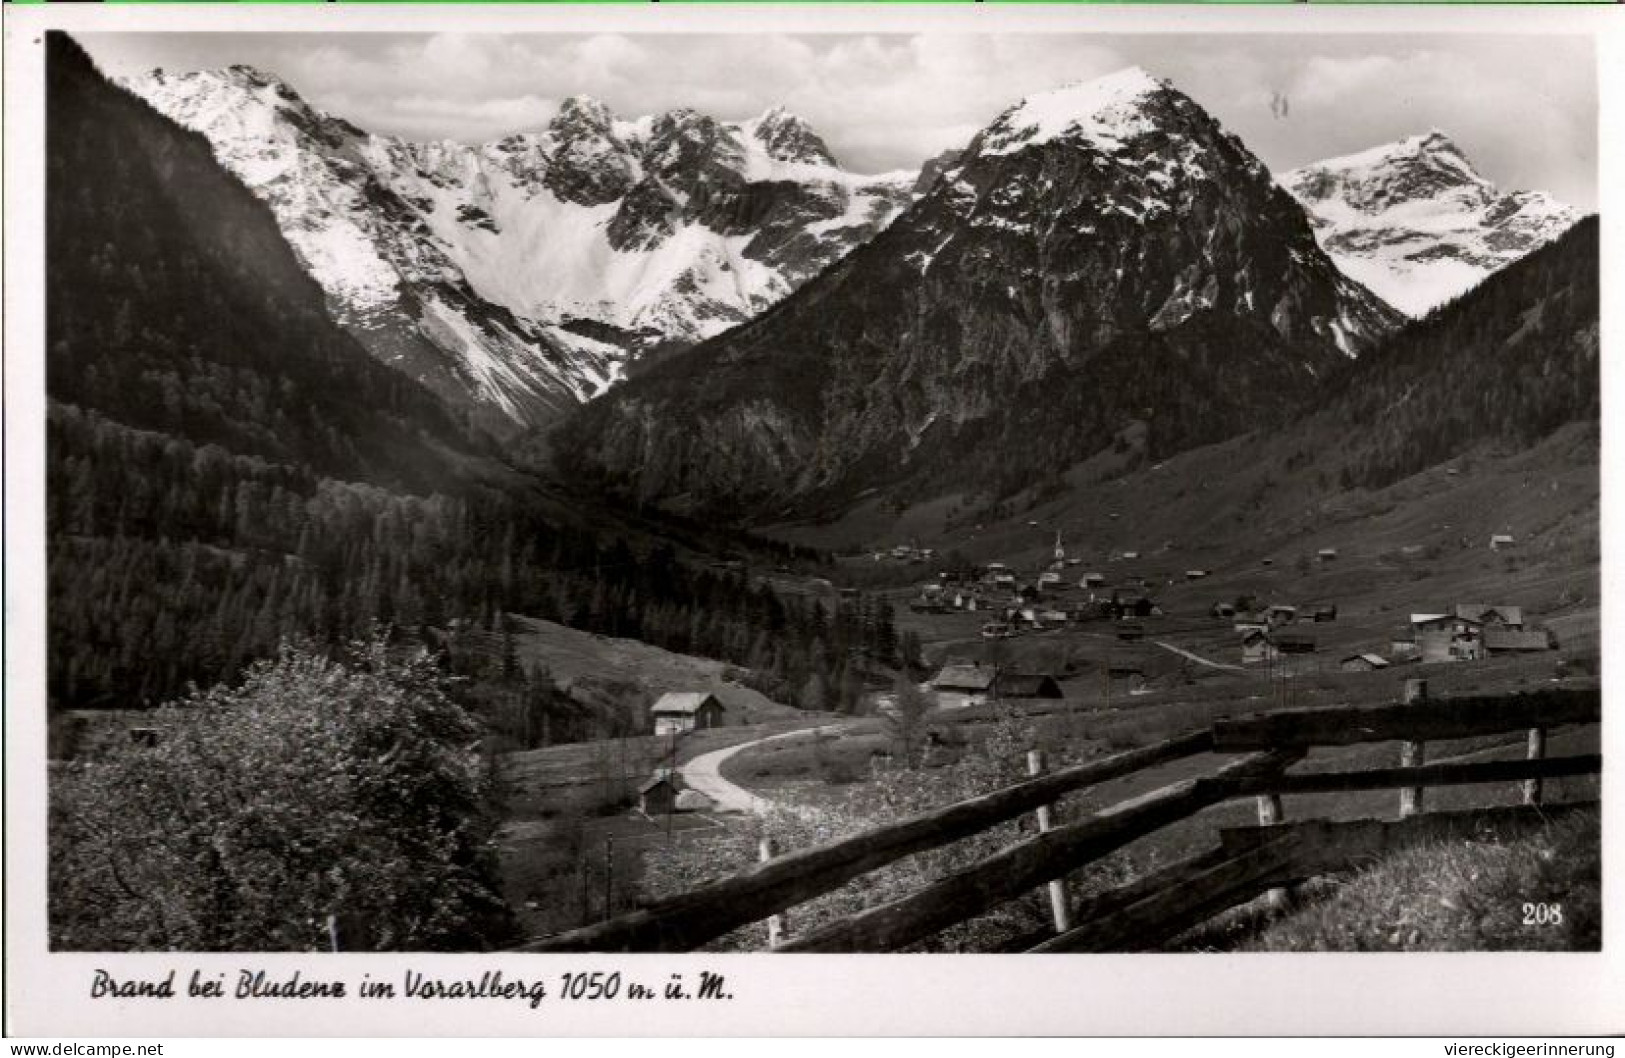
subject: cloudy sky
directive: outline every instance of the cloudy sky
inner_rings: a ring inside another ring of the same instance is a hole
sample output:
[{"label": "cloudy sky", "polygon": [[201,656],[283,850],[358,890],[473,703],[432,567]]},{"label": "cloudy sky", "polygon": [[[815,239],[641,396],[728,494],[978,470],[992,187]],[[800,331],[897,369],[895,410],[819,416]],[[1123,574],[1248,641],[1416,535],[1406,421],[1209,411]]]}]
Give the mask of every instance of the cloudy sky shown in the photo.
[{"label": "cloudy sky", "polygon": [[[106,70],[118,76],[157,67],[177,71],[246,63],[280,75],[317,106],[373,131],[422,139],[449,138],[473,142],[544,126],[565,96],[587,93],[628,117],[686,106],[731,121],[781,103],[811,122],[848,168],[868,172],[917,167],[927,156],[964,144],[976,130],[1025,95],[1138,63],[1193,96],[1277,171],[1435,128],[1447,131],[1484,174],[1506,189],[1543,189],[1582,209],[1596,209],[1596,66],[1589,39],[1563,36],[1181,35],[767,34],[253,34],[87,34],[80,38]],[[1285,117],[1270,105],[1278,92],[1289,102]]]}]

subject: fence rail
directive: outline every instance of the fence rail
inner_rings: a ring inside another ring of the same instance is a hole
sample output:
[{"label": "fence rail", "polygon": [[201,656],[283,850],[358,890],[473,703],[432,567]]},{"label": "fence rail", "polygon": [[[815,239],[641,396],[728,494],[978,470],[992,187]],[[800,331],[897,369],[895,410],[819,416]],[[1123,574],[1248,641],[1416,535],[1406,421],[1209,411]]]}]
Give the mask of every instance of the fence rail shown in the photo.
[{"label": "fence rail", "polygon": [[[1078,923],[1031,948],[1039,952],[1128,950],[1165,941],[1234,904],[1315,874],[1342,869],[1418,836],[1459,835],[1484,822],[1517,825],[1564,808],[1537,807],[1542,779],[1600,772],[1600,754],[1544,758],[1545,734],[1552,728],[1600,721],[1599,688],[1426,701],[1424,692],[1405,705],[1303,709],[1219,719],[1208,728],[1097,761],[1076,765],[815,848],[788,852],[732,876],[602,923],[531,942],[516,950],[530,952],[689,951],[737,928],[768,919],[908,855],[948,844],[1052,804],[1063,795],[1174,761],[1207,753],[1245,753],[1205,772],[1040,832],[910,894],[772,945],[775,952],[877,952],[903,948],[1071,873],[1134,841],[1219,803],[1245,795],[1259,798],[1262,827],[1225,830],[1214,848],[1092,899],[1056,921]],[[1418,761],[1422,742],[1502,733],[1529,730],[1529,759],[1470,763],[1453,762],[1343,771],[1288,772],[1311,748],[1404,740]],[[1399,821],[1283,822],[1282,795],[1397,788],[1409,795]],[[1523,782],[1526,806],[1461,813],[1421,813],[1421,791],[1430,786]]]}]

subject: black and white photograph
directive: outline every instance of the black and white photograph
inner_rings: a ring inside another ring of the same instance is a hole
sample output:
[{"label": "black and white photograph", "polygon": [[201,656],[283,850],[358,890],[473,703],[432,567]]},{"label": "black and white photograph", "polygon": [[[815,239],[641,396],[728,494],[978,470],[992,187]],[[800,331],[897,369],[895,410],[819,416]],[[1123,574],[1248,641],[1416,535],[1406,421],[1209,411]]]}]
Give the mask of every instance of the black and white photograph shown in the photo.
[{"label": "black and white photograph", "polygon": [[39,917],[49,953],[377,954],[1184,954],[1231,965],[1282,953],[1597,953],[1603,949],[1602,378],[1598,45],[1588,32],[1260,32],[957,30],[554,30],[535,18],[507,30],[51,29],[43,33],[42,343],[42,364],[41,699],[7,702],[40,718],[45,894]]}]

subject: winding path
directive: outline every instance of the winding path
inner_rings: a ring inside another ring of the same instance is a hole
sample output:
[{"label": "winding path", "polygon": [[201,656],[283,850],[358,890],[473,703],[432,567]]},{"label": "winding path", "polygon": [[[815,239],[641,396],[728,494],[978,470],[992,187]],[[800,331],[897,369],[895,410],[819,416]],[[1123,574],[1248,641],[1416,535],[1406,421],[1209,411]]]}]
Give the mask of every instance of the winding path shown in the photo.
[{"label": "winding path", "polygon": [[1163,641],[1154,641],[1154,645],[1199,664],[1214,669],[1232,672],[1249,672],[1245,667],[1210,660],[1185,649]]},{"label": "winding path", "polygon": [[810,735],[839,734],[849,727],[849,722],[809,728],[803,728],[768,736],[699,755],[679,766],[678,770],[686,785],[709,798],[720,812],[759,813],[773,803],[727,780],[721,773],[721,765],[737,753],[768,742]]}]

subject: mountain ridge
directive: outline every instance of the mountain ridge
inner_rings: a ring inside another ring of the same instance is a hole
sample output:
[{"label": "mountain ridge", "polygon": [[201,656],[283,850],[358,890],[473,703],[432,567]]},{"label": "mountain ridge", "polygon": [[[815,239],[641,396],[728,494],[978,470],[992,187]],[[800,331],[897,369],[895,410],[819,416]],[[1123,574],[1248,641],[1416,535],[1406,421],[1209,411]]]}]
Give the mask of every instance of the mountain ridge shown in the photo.
[{"label": "mountain ridge", "polygon": [[877,485],[945,480],[962,473],[1011,479],[1040,472],[1046,460],[1019,451],[1024,417],[1071,457],[1108,442],[1122,420],[1156,408],[1155,446],[1167,451],[1222,435],[1236,416],[1278,417],[1315,381],[1398,325],[1397,314],[1337,270],[1314,242],[1307,217],[1242,143],[1171,85],[1137,69],[1026,99],[995,119],[886,230],[756,320],[669,360],[583,409],[554,438],[562,469],[645,501],[774,509],[842,499]]},{"label": "mountain ridge", "polygon": [[821,138],[801,119],[778,107],[741,122],[721,122],[684,108],[628,121],[586,96],[570,97],[542,132],[514,134],[478,145],[374,135],[312,106],[283,81],[249,66],[176,74],[153,71],[123,82],[169,117],[208,136],[219,160],[273,206],[290,241],[328,293],[331,312],[381,358],[477,415],[483,425],[508,434],[549,421],[614,384],[642,354],[685,346],[749,318],[876,231],[913,194],[914,172],[861,176],[841,170]]}]

